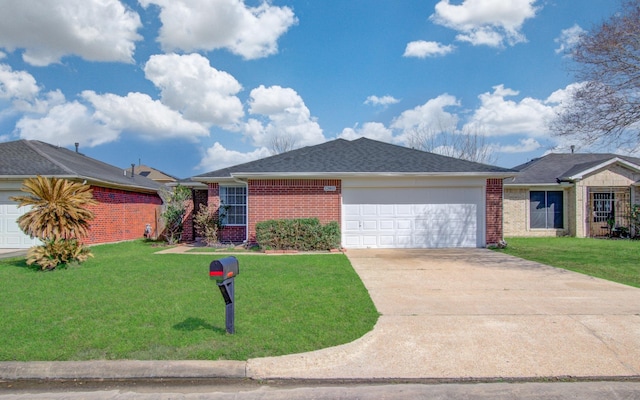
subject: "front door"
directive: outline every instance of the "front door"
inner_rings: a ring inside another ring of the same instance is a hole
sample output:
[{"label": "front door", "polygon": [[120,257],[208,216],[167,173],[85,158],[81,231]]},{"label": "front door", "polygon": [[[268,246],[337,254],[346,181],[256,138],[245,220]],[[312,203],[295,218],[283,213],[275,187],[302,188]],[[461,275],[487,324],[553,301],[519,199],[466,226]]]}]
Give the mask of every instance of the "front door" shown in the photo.
[{"label": "front door", "polygon": [[600,188],[590,187],[589,190],[589,229],[590,237],[605,237],[614,235],[620,227],[629,228],[630,199],[630,188]]}]

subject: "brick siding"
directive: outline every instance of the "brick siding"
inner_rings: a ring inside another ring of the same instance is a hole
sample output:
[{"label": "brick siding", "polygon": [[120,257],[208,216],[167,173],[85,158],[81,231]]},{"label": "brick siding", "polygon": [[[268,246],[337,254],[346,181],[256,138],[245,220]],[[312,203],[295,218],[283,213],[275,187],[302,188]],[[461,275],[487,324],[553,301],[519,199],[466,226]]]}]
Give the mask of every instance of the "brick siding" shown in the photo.
[{"label": "brick siding", "polygon": [[503,179],[486,179],[486,245],[493,245],[499,243],[503,238]]},{"label": "brick siding", "polygon": [[152,236],[157,236],[158,225],[162,202],[161,198],[156,194],[142,193],[92,186],[93,197],[99,204],[88,207],[95,215],[95,219],[90,222],[89,236],[83,241],[88,244],[106,243],[137,239],[144,237],[144,231],[147,224],[151,224],[152,230]]},{"label": "brick siding", "polygon": [[[318,218],[322,225],[332,221],[341,222],[341,181],[333,179],[276,179],[274,180],[249,180],[248,185],[250,218],[249,223],[249,241],[255,241],[256,223],[271,219]],[[325,186],[335,187],[336,191],[325,191]]]}]

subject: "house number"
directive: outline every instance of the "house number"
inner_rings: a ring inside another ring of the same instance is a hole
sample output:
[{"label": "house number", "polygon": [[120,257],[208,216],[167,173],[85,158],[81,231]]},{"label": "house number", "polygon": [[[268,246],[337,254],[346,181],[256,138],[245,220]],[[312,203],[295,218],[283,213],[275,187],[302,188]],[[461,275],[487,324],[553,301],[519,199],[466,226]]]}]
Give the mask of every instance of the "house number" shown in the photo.
[{"label": "house number", "polygon": [[332,192],[336,191],[336,186],[324,186],[324,191],[327,192]]}]

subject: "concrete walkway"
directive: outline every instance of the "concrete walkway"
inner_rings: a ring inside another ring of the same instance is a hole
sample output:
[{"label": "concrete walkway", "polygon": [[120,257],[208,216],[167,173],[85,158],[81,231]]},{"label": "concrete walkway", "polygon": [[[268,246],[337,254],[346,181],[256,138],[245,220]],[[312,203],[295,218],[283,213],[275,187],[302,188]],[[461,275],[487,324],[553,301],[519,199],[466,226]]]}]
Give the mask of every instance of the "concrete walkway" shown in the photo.
[{"label": "concrete walkway", "polygon": [[461,249],[457,250],[349,250],[346,254],[367,288],[381,316],[373,330],[358,340],[344,345],[307,353],[238,361],[118,361],[72,362],[0,362],[0,379],[56,379],[201,378],[308,379],[442,379],[446,380],[563,377],[606,379],[632,377],[640,380],[640,289],[634,288],[531,262],[483,249]]},{"label": "concrete walkway", "polygon": [[348,250],[347,255],[366,286],[381,316],[373,331],[352,343],[309,353],[248,360],[248,376],[255,378],[348,379],[385,378],[481,378],[514,377],[622,377],[640,376],[640,289],[634,288],[531,262],[483,249],[456,250]]}]

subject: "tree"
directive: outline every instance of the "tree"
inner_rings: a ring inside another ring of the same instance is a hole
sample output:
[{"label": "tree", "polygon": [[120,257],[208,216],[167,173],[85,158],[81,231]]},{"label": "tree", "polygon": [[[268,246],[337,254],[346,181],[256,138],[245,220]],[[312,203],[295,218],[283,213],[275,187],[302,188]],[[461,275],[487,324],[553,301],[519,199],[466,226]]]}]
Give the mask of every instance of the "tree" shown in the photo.
[{"label": "tree", "polygon": [[497,159],[492,147],[485,143],[485,135],[481,127],[477,126],[466,126],[461,130],[457,130],[455,126],[450,127],[442,126],[436,129],[423,127],[419,128],[415,128],[408,134],[408,147],[456,158],[486,164],[494,164]]},{"label": "tree", "polygon": [[296,136],[289,134],[275,134],[270,140],[269,144],[269,148],[270,152],[274,155],[279,154],[295,149],[297,144]]},{"label": "tree", "polygon": [[621,11],[583,35],[575,48],[570,53],[576,63],[576,77],[581,83],[572,91],[570,99],[556,118],[551,124],[551,130],[558,135],[579,138],[587,143],[612,144],[637,148],[640,135],[640,0],[624,0]]},{"label": "tree", "polygon": [[161,215],[165,224],[165,236],[168,244],[175,244],[180,240],[183,230],[183,222],[186,211],[186,206],[185,201],[191,199],[191,190],[188,188],[178,184],[172,191],[166,190],[160,193],[165,205],[165,208]]},{"label": "tree", "polygon": [[18,224],[22,231],[31,237],[40,239],[44,244],[30,248],[27,257],[27,265],[38,264],[43,269],[53,269],[62,264],[67,264],[73,261],[82,262],[92,255],[88,249],[79,241],[88,235],[89,223],[94,217],[94,213],[85,207],[98,204],[93,198],[90,186],[64,179],[37,177],[24,180],[22,191],[30,195],[12,197],[11,200],[18,202],[20,207],[31,205],[31,209],[17,220]]}]

